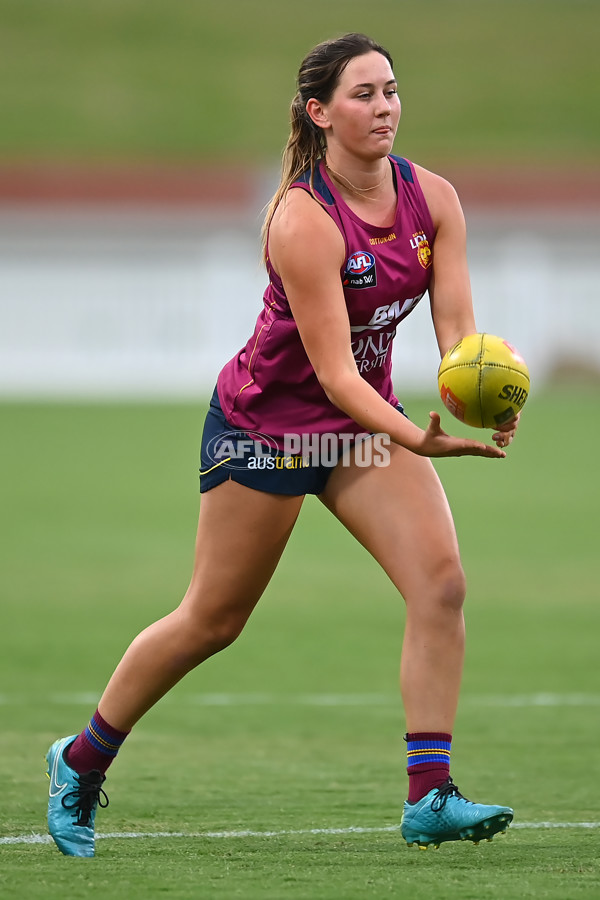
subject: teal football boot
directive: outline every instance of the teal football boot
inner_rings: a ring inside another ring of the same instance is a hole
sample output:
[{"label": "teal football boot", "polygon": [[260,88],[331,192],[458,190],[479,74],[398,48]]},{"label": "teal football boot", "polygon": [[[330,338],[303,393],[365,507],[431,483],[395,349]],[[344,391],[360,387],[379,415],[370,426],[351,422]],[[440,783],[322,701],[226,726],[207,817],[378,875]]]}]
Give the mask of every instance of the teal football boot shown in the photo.
[{"label": "teal football boot", "polygon": [[505,832],[513,818],[513,810],[508,807],[473,803],[462,796],[453,780],[449,778],[441,787],[435,788],[419,801],[413,804],[405,803],[401,827],[401,833],[409,847],[416,843],[422,850],[432,845],[437,849],[442,842],[465,840],[469,840],[476,844],[483,840],[491,840],[494,834]]},{"label": "teal football boot", "polygon": [[94,825],[97,806],[104,807],[108,806],[108,799],[101,787],[106,777],[96,770],[80,775],[68,765],[64,757],[65,751],[78,735],[74,735],[57,741],[49,748],[46,758],[48,765],[47,773],[50,780],[48,810],[48,829],[58,848],[64,855],[84,857],[93,857],[95,852]]}]

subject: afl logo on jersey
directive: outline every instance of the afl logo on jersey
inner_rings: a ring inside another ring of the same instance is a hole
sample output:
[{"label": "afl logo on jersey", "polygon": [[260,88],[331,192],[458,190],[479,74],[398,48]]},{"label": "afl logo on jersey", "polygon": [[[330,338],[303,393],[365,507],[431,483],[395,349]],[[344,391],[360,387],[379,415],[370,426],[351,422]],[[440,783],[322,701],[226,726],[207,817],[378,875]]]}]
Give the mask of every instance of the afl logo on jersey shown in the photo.
[{"label": "afl logo on jersey", "polygon": [[377,285],[375,258],[373,254],[368,251],[355,251],[348,259],[346,265],[343,278],[343,286],[355,289],[373,287]]}]

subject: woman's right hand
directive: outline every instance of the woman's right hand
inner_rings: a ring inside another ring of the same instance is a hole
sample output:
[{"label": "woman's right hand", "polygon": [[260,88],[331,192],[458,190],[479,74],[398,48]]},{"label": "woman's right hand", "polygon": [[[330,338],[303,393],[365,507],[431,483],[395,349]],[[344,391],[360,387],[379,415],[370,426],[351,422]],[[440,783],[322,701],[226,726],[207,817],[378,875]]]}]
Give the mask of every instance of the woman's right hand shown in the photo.
[{"label": "woman's right hand", "polygon": [[455,437],[444,432],[441,427],[439,414],[433,411],[430,414],[430,422],[423,434],[422,442],[418,447],[412,448],[419,455],[435,458],[461,456],[480,456],[490,458],[503,458],[507,455],[504,450],[481,442],[468,439]]}]

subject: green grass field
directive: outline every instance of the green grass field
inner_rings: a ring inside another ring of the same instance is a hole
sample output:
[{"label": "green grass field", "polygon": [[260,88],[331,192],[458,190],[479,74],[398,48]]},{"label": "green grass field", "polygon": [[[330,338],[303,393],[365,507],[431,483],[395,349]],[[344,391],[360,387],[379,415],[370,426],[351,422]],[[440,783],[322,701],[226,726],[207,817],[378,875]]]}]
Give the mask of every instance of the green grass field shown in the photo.
[{"label": "green grass field", "polygon": [[[247,629],[235,645],[190,675],[140,723],[108,776],[109,808],[98,813],[99,838],[95,860],[71,860],[31,836],[44,835],[47,782],[42,758],[51,740],[83,728],[121,651],[140,628],[175,605],[188,582],[197,512],[196,463],[204,405],[69,405],[3,404],[0,678],[0,895],[4,898],[131,897],[361,900],[366,897],[552,899],[600,898],[598,709],[600,705],[598,576],[597,451],[600,440],[600,398],[596,389],[563,388],[529,400],[518,439],[505,461],[448,460],[437,463],[454,510],[470,585],[467,609],[469,641],[463,694],[455,736],[453,775],[468,797],[515,806],[515,824],[506,835],[480,846],[445,844],[439,852],[419,853],[403,844],[397,831],[405,790],[403,718],[395,687],[403,621],[402,603],[375,565],[313,498],[307,502],[283,561]],[[406,405],[414,420],[423,421],[430,403],[416,399]]]},{"label": "green grass field", "polygon": [[404,110],[397,150],[428,165],[456,163],[526,163],[535,167],[562,165],[566,155],[571,165],[597,166],[600,138],[597,88],[600,76],[596,39],[600,28],[600,4],[593,0],[430,0],[426,5],[400,0],[304,0],[301,5],[285,0],[231,0],[227,3],[151,0],[0,0],[0,120],[0,158],[79,160],[153,160],[276,161],[287,137],[289,108],[297,69],[307,50],[320,40],[354,30],[366,31],[388,46],[394,56]]}]

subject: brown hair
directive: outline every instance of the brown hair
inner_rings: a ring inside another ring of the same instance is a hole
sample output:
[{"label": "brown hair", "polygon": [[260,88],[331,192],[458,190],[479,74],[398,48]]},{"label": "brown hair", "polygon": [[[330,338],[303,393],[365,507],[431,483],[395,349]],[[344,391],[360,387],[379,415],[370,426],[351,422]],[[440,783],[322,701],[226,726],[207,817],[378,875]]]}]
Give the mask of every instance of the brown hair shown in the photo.
[{"label": "brown hair", "polygon": [[307,100],[314,98],[324,104],[329,102],[345,67],[354,58],[373,51],[382,53],[393,68],[393,61],[388,51],[369,37],[361,33],[349,33],[337,39],[328,40],[317,45],[307,55],[300,66],[297,82],[297,91],[290,108],[291,131],[282,158],[282,169],[279,187],[267,208],[262,232],[263,248],[265,255],[268,230],[276,208],[291,186],[305,170],[310,169],[310,183],[312,191],[315,167],[327,148],[324,133],[312,120],[306,110]]}]

